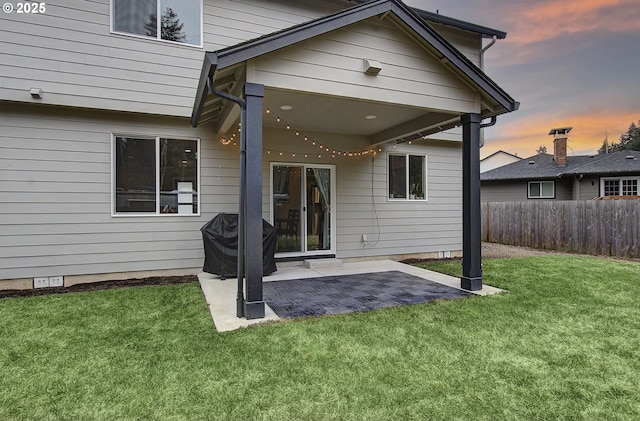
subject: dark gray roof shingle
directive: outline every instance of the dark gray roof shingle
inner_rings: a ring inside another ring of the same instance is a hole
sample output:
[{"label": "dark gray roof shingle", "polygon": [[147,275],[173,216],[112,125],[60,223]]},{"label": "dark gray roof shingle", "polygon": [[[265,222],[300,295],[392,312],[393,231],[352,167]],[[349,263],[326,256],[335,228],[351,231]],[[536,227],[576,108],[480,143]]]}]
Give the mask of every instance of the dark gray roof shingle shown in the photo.
[{"label": "dark gray roof shingle", "polygon": [[640,151],[622,151],[617,153],[596,155],[568,156],[566,166],[556,165],[551,154],[539,154],[486,172],[481,174],[481,181],[537,179],[551,179],[584,174],[616,175],[633,173],[640,174]]}]

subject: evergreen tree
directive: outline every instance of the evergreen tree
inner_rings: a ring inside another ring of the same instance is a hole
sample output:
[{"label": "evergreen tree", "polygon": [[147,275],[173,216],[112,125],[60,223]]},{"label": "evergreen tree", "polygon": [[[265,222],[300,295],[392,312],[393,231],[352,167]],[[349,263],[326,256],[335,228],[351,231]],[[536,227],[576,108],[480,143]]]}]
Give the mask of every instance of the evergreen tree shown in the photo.
[{"label": "evergreen tree", "polygon": [[[181,23],[176,12],[168,6],[163,12],[161,16],[161,39],[179,42],[186,42],[186,35],[182,30],[185,23]],[[145,26],[146,35],[156,37],[157,35],[157,15],[154,13],[149,15],[148,21]]]},{"label": "evergreen tree", "polygon": [[184,23],[180,23],[180,20],[175,12],[171,8],[167,7],[163,13],[161,19],[161,38],[165,40],[175,41],[180,42],[184,42],[186,39],[186,34],[182,30]]},{"label": "evergreen tree", "polygon": [[640,119],[637,126],[633,121],[626,133],[621,134],[619,139],[619,143],[608,144],[606,138],[598,152],[599,154],[610,152],[616,152],[626,150],[633,150],[640,151]]}]

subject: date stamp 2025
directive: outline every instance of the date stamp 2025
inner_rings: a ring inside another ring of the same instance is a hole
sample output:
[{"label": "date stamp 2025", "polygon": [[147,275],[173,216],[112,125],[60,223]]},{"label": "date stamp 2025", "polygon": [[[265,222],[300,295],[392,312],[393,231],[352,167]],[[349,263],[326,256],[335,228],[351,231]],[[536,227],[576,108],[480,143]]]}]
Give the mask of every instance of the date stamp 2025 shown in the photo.
[{"label": "date stamp 2025", "polygon": [[3,12],[7,14],[15,13],[18,14],[42,14],[46,13],[46,2],[19,2],[13,3],[9,2],[5,2],[2,7]]}]

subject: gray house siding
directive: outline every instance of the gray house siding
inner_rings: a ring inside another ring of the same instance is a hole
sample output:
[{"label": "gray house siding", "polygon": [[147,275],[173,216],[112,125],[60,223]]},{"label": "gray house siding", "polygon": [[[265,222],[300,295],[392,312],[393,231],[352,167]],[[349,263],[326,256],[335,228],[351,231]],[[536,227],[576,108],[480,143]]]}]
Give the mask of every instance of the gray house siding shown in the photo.
[{"label": "gray house siding", "polygon": [[[244,0],[240,1],[204,0],[204,49],[111,33],[109,0],[89,0],[81,2],[66,1],[47,5],[46,15],[21,16],[2,14],[0,38],[0,280],[25,279],[41,276],[66,276],[164,270],[196,271],[203,265],[201,226],[220,212],[238,212],[239,155],[237,146],[221,144],[212,123],[193,129],[189,122],[204,51],[222,48],[340,10],[346,2]],[[300,152],[290,162],[333,164],[336,169],[336,256],[350,258],[458,251],[462,248],[462,155],[459,131],[452,131],[391,149],[366,157],[317,157],[310,144],[299,146],[287,141],[282,129],[264,128],[263,215],[269,221],[270,191],[269,181],[270,162],[276,161],[268,149]],[[200,215],[112,216],[112,134],[200,139]],[[418,85],[433,76],[431,99],[422,94],[421,107],[435,102],[458,112],[479,110],[479,96],[442,67],[409,41],[403,31],[388,25],[375,28],[368,23],[359,26],[356,34],[345,30],[337,41],[361,53],[377,49],[406,73],[385,86],[377,100],[413,105]],[[427,201],[388,201],[387,196],[387,155],[390,151],[425,155],[427,168]],[[480,35],[442,26],[435,26],[474,63],[479,62]],[[320,135],[347,150],[367,147],[369,138],[324,132]],[[292,59],[283,52],[254,62],[257,71],[278,73],[278,59]],[[325,42],[336,42],[335,33],[307,45],[314,48]],[[43,99],[31,99],[29,89],[42,87]],[[376,28],[383,36],[378,43],[371,43]],[[330,68],[336,61],[323,51]],[[291,81],[295,74],[273,79]],[[371,244],[362,242],[362,233],[367,235]]]},{"label": "gray house siding", "polygon": [[[510,180],[506,181],[502,180],[497,182],[487,181],[481,182],[481,200],[484,202],[501,202],[514,201],[541,200],[528,198],[528,185],[529,181],[540,181],[538,180]],[[555,179],[555,196],[554,200],[572,200],[572,180],[566,179]]]},{"label": "gray house siding", "polygon": [[[257,0],[238,2],[204,0],[203,48],[110,33],[110,0],[89,0],[85,1],[47,3],[47,13],[36,15],[1,14],[0,49],[0,99],[33,103],[28,91],[34,87],[42,88],[44,95],[38,103],[111,110],[182,116],[190,116],[204,51],[212,51],[254,38],[337,11],[345,7],[343,2],[329,2],[306,1],[290,2]],[[446,31],[452,34],[452,44],[461,46],[470,59],[476,61],[470,42],[473,37],[452,29]]]},{"label": "gray house siding", "polygon": [[[191,268],[202,266],[202,243],[199,228],[216,212],[235,212],[237,208],[237,160],[235,155],[208,139],[210,128],[192,129],[186,119],[152,117],[148,116],[17,105],[3,103],[0,134],[0,279],[25,278],[43,276]],[[201,216],[111,216],[111,133],[201,138]]]},{"label": "gray house siding", "polygon": [[[3,103],[0,133],[0,279],[19,279],[40,276],[61,276],[176,269],[197,270],[203,263],[202,241],[199,228],[219,212],[237,212],[239,161],[237,148],[222,145],[211,133],[211,126],[192,129],[186,119],[87,111],[55,107],[18,105]],[[429,141],[422,145],[394,148],[394,152],[408,152],[427,155],[428,185],[428,200],[424,202],[388,202],[386,186],[387,153],[380,153],[374,159],[358,157],[298,159],[294,162],[336,164],[337,182],[336,225],[337,245],[336,254],[340,257],[358,257],[461,250],[461,143]],[[201,158],[201,214],[192,216],[111,216],[111,133],[199,138]],[[280,147],[281,131],[267,129],[265,137],[264,174],[268,175],[270,159],[268,149]],[[379,225],[381,239],[375,247],[366,246],[361,240],[363,233],[376,240]],[[263,210],[268,221],[269,183],[265,181]],[[361,139],[348,139],[335,135],[344,144],[361,145]],[[310,146],[301,153],[314,151]],[[376,204],[377,216],[372,206],[373,200]]]},{"label": "gray house siding", "polygon": [[594,176],[584,176],[579,182],[579,192],[577,200],[587,200],[592,199],[601,195],[600,190],[600,177]]}]

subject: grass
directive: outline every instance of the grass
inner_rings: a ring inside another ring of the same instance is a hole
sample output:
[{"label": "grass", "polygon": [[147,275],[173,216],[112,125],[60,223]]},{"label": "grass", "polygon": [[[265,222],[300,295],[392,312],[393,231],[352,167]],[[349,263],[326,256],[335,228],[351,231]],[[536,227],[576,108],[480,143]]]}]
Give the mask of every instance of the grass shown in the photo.
[{"label": "grass", "polygon": [[[496,296],[463,299],[361,313],[293,321],[220,334],[215,332],[197,283],[0,300],[0,419],[81,419],[85,420],[138,419],[491,419],[640,419],[640,264],[586,257],[548,256],[530,258],[485,260],[485,282],[510,291]],[[443,262],[429,267],[458,275],[460,262]]]}]

